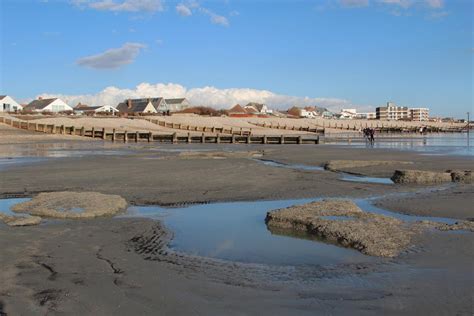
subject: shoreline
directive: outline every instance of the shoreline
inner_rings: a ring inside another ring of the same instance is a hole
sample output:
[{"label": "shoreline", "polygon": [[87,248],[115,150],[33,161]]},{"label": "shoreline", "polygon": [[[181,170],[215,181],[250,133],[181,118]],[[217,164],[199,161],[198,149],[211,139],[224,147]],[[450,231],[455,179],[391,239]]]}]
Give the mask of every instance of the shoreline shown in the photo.
[{"label": "shoreline", "polygon": [[[416,315],[422,313],[469,314],[472,305],[468,293],[474,280],[465,277],[472,272],[473,250],[466,246],[474,241],[472,233],[457,233],[430,231],[416,238],[414,245],[393,259],[336,266],[274,266],[238,263],[191,255],[169,249],[168,244],[173,234],[162,222],[144,218],[128,217],[87,220],[53,221],[45,225],[13,228],[0,225],[0,264],[6,268],[0,273],[0,311],[9,314],[109,314],[124,315],[135,313],[193,314],[290,314],[297,310],[301,314],[327,313],[346,314],[356,311],[366,311],[370,314],[401,314]],[[329,145],[306,146],[220,145],[170,145],[150,146],[146,144],[109,146],[102,142],[83,143],[70,139],[64,140],[73,151],[87,145],[89,151],[86,155],[49,159],[37,164],[11,166],[1,171],[0,192],[2,197],[14,194],[25,196],[47,191],[92,191],[123,196],[131,206],[157,204],[167,207],[187,206],[201,203],[280,200],[284,199],[324,197],[370,198],[384,196],[370,201],[392,211],[413,215],[436,216],[464,219],[472,218],[470,207],[474,194],[474,184],[420,185],[391,185],[342,181],[338,172],[293,169],[268,166],[253,160],[254,153],[263,153],[263,158],[283,163],[322,167],[326,162],[343,159],[353,161],[391,161],[391,164],[345,167],[340,171],[376,177],[389,177],[397,167],[437,171],[472,168],[473,158],[454,156],[425,156],[420,153],[372,148],[351,148]],[[24,131],[20,131],[18,145],[8,146],[21,148],[32,142],[29,138],[21,140]],[[99,155],[103,147],[126,154]],[[193,154],[180,155],[182,150]]]}]

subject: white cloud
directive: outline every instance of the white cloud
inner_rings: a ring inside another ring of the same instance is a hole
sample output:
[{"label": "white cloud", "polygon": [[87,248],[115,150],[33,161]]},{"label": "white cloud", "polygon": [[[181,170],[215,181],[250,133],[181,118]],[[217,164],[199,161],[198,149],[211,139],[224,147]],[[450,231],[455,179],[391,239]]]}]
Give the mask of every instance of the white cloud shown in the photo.
[{"label": "white cloud", "polygon": [[354,8],[355,7],[364,7],[369,5],[369,0],[339,0],[339,4],[344,7]]},{"label": "white cloud", "polygon": [[55,94],[45,93],[40,95],[43,97],[58,97],[70,104],[74,106],[79,102],[92,105],[115,105],[124,100],[130,98],[142,98],[160,96],[167,98],[185,97],[194,105],[209,106],[215,108],[229,108],[237,103],[241,104],[245,104],[252,101],[264,103],[275,109],[287,109],[293,105],[302,106],[314,105],[328,108],[337,111],[344,107],[358,107],[353,105],[347,100],[335,98],[316,98],[292,96],[278,94],[271,91],[246,88],[237,88],[221,89],[211,86],[207,86],[200,88],[194,88],[188,89],[180,84],[170,83],[160,83],[154,84],[146,83],[142,83],[131,89],[122,89],[111,86],[95,94],[81,95],[71,95]]},{"label": "white cloud", "polygon": [[223,16],[217,14],[210,10],[206,8],[200,7],[199,10],[203,13],[209,16],[212,23],[215,24],[221,25],[226,27],[229,26],[229,22],[227,18]]},{"label": "white cloud", "polygon": [[380,2],[389,5],[393,5],[401,7],[406,9],[407,8],[411,7],[413,5],[413,1],[411,0],[380,0]]},{"label": "white cloud", "polygon": [[184,4],[181,3],[177,5],[176,8],[177,13],[182,16],[191,16],[192,14],[192,12],[190,8]]},{"label": "white cloud", "polygon": [[111,69],[118,68],[125,65],[133,62],[145,45],[138,43],[125,43],[122,47],[110,49],[102,53],[95,55],[84,57],[77,60],[76,63],[81,66],[97,69]]},{"label": "white cloud", "polygon": [[73,3],[81,7],[86,7],[97,10],[116,11],[139,12],[150,12],[163,11],[163,6],[161,0],[73,0]]},{"label": "white cloud", "polygon": [[429,7],[437,9],[445,7],[444,6],[444,1],[442,0],[426,0],[425,2]]}]

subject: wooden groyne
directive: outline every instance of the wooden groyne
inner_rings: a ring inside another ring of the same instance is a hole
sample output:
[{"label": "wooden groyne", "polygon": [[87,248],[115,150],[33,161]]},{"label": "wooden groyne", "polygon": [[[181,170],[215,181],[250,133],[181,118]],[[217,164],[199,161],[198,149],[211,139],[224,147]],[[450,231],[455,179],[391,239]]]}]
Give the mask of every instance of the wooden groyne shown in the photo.
[{"label": "wooden groyne", "polygon": [[168,128],[182,130],[186,131],[203,132],[218,133],[222,134],[235,135],[243,136],[252,135],[252,129],[235,128],[214,127],[198,126],[188,125],[180,123],[174,123],[168,122],[161,120],[149,118],[143,118],[143,119],[160,126]]},{"label": "wooden groyne", "polygon": [[298,126],[294,126],[282,125],[278,124],[276,125],[264,123],[260,123],[248,122],[249,123],[256,126],[266,128],[275,129],[279,129],[296,131],[309,132],[309,133],[324,134],[324,128],[319,128],[315,127],[315,128],[307,126],[308,127]]},{"label": "wooden groyne", "polygon": [[378,122],[374,124],[372,123],[368,124],[367,121],[365,124],[359,123],[360,124],[355,123],[351,125],[352,124],[341,122],[337,122],[319,123],[315,122],[314,124],[320,126],[324,129],[335,129],[351,131],[358,131],[368,127],[374,129],[378,133],[396,133],[400,134],[405,133],[420,133],[420,129],[423,127],[424,133],[457,133],[465,131],[467,129],[464,127],[438,127],[429,125],[417,126],[409,126],[389,125],[382,123]]},{"label": "wooden groyne", "polygon": [[94,138],[106,140],[114,142],[155,142],[175,144],[182,143],[188,143],[235,144],[319,144],[319,136],[309,138],[301,136],[284,136],[286,135],[275,136],[238,135],[234,134],[230,135],[221,134],[211,135],[207,135],[203,133],[200,135],[193,135],[188,132],[187,135],[178,135],[177,133],[167,134],[155,134],[151,132],[143,132],[117,131],[114,129],[108,131],[104,128],[94,128],[86,129],[85,127],[65,126],[63,125],[59,126],[52,124],[44,124],[8,119],[10,118],[0,117],[0,122],[16,128],[51,134],[70,135]]}]

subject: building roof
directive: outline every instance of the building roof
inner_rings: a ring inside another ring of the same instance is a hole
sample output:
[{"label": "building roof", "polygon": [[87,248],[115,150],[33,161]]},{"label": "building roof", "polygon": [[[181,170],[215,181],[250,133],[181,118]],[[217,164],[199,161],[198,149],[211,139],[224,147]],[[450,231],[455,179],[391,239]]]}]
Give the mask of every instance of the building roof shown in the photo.
[{"label": "building roof", "polygon": [[130,99],[124,101],[124,102],[117,104],[119,105],[115,108],[121,112],[130,113],[139,112],[143,112],[147,106],[150,101],[157,111],[158,107],[164,99],[161,97],[157,97],[159,98],[150,98],[134,99]]},{"label": "building roof", "polygon": [[240,104],[236,104],[236,105],[232,107],[232,108],[228,110],[229,113],[233,113],[246,114],[247,112]]},{"label": "building roof", "polygon": [[253,107],[259,111],[263,111],[262,110],[264,106],[264,104],[260,103],[253,102],[249,102],[246,106],[247,107]]},{"label": "building roof", "polygon": [[174,98],[170,99],[165,99],[166,103],[169,104],[182,104],[185,100],[186,102],[186,98]]},{"label": "building roof", "polygon": [[50,104],[59,98],[52,98],[50,99],[38,99],[31,102],[25,107],[25,110],[41,110],[45,108]]},{"label": "building roof", "polygon": [[1,100],[7,96],[5,95],[0,95],[0,100]]}]

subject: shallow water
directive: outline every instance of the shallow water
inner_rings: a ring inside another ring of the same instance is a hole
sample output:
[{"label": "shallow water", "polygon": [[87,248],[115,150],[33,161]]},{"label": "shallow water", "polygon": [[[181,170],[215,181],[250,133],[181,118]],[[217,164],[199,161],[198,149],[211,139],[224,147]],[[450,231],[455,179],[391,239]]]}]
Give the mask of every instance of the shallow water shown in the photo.
[{"label": "shallow water", "polygon": [[[204,204],[178,208],[165,208],[157,206],[135,206],[129,207],[128,212],[120,217],[144,217],[163,221],[165,225],[174,234],[169,247],[174,250],[190,254],[239,262],[268,264],[275,265],[321,265],[366,262],[377,259],[362,254],[355,250],[338,246],[321,240],[304,232],[296,233],[285,231],[279,231],[273,234],[267,229],[265,218],[268,211],[319,200],[320,198],[313,199],[300,199],[269,201],[235,202]],[[413,216],[396,213],[376,207],[370,202],[376,198],[352,200],[364,211],[394,217],[407,222],[426,220],[443,223],[453,224],[458,220],[448,218]],[[0,212],[9,215],[19,215],[9,210],[12,205],[30,200],[26,198],[13,198],[11,199],[0,199]],[[351,216],[323,216],[331,220],[351,220]]]},{"label": "shallow water", "polygon": [[427,155],[448,155],[474,156],[473,143],[474,145],[474,131],[468,134],[466,133],[442,134],[435,134],[416,137],[409,137],[411,136],[401,137],[400,135],[377,137],[373,146],[368,145],[364,141],[358,142],[353,141],[349,144],[344,140],[332,141],[328,144],[341,144],[353,147],[367,147],[414,151],[422,152]]},{"label": "shallow water", "polygon": [[[266,213],[272,210],[315,201],[322,199],[298,199],[292,200],[218,203],[198,205],[181,208],[168,209],[155,206],[137,207],[130,208],[127,216],[140,216],[162,220],[166,226],[173,232],[173,238],[169,246],[174,250],[197,255],[241,262],[263,263],[278,265],[330,264],[354,262],[361,262],[369,258],[354,250],[341,247],[321,241],[304,233],[294,234],[284,231],[273,234],[267,229],[265,222]],[[381,209],[372,205],[370,199],[355,199],[354,202],[365,211],[397,218],[407,222],[413,222],[421,220],[429,220],[442,223],[454,224],[457,220],[446,218],[414,216],[401,214]],[[333,220],[351,220],[349,216],[325,216]]]},{"label": "shallow water", "polygon": [[16,204],[28,201],[31,199],[29,198],[11,198],[9,199],[0,199],[0,213],[11,216],[16,216],[20,214],[21,213],[16,213],[12,211],[11,212],[11,207]]},{"label": "shallow water", "polygon": [[[275,167],[285,168],[298,170],[313,171],[327,171],[323,167],[317,166],[308,165],[300,164],[287,164],[271,160],[259,159],[253,159],[256,161],[268,166]],[[345,181],[356,182],[368,183],[383,184],[393,184],[394,182],[389,178],[382,178],[354,175],[348,173],[342,172],[338,172],[341,176],[341,180]]]},{"label": "shallow water", "polygon": [[237,202],[196,205],[183,208],[166,209],[154,206],[131,207],[129,216],[142,216],[162,220],[166,226],[173,232],[173,238],[169,246],[172,249],[190,254],[239,262],[258,263],[277,265],[307,265],[353,263],[375,260],[354,250],[318,241],[305,233],[298,234],[297,238],[281,235],[274,235],[267,228],[265,222],[266,213],[271,210],[298,204],[307,203],[312,200],[285,200],[280,201]]}]

